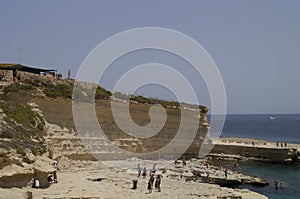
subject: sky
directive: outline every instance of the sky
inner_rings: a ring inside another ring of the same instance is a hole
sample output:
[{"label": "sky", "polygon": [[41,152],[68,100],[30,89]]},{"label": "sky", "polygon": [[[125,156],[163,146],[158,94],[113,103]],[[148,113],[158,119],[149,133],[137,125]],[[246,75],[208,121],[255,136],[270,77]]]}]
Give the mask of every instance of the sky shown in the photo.
[{"label": "sky", "polygon": [[[78,69],[90,51],[103,41],[114,34],[134,28],[147,27],[162,27],[182,32],[195,40],[203,46],[215,62],[223,78],[227,99],[227,113],[232,114],[255,114],[300,113],[300,58],[300,1],[295,0],[283,1],[272,0],[218,1],[176,1],[172,0],[160,1],[156,0],[146,1],[141,0],[133,1],[95,1],[62,0],[42,1],[0,0],[0,62],[19,63],[19,49],[21,49],[21,64],[43,68],[54,68],[66,75],[68,69],[71,69],[71,76],[75,77]],[[204,81],[192,72],[188,64],[179,58],[164,52],[146,50],[132,53],[117,60],[99,83],[106,88],[111,89],[120,75],[134,65],[155,61],[170,65],[175,68],[181,66],[181,71],[192,83],[202,104],[211,107],[210,96]],[[167,90],[150,85],[140,89],[137,93],[158,98],[173,99],[174,95]]]}]

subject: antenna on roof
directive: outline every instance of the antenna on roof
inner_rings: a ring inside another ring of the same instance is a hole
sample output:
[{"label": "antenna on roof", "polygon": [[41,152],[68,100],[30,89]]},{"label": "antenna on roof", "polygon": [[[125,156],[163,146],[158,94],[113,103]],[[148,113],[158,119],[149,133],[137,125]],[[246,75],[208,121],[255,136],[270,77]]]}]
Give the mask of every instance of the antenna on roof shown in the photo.
[{"label": "antenna on roof", "polygon": [[21,64],[21,53],[22,49],[20,48],[18,49],[17,49],[19,53],[19,64]]}]

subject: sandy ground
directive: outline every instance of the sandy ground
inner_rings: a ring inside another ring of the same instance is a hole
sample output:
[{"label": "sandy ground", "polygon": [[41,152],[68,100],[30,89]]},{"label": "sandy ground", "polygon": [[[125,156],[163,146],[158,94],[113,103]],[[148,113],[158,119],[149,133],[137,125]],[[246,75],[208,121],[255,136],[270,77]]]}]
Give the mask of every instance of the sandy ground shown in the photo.
[{"label": "sandy ground", "polygon": [[[109,168],[96,162],[77,162],[67,168],[62,169],[58,174],[58,183],[52,184],[49,188],[43,189],[34,189],[29,186],[22,189],[15,188],[9,189],[0,189],[0,199],[17,199],[26,198],[25,195],[27,191],[33,192],[33,198],[42,199],[51,198],[126,198],[188,198],[213,198],[229,196],[233,198],[233,196],[240,196],[244,199],[253,199],[268,198],[259,194],[245,190],[222,188],[216,185],[190,181],[188,183],[184,178],[168,177],[166,173],[162,174],[161,193],[154,189],[152,193],[148,193],[147,186],[149,175],[145,178],[138,178],[136,174],[136,169],[132,168],[124,168],[123,165],[118,168]],[[133,185],[132,180],[138,179],[138,183],[136,191],[132,189]],[[101,181],[95,181],[95,179],[101,179]],[[156,171],[159,173],[162,171]]]}]

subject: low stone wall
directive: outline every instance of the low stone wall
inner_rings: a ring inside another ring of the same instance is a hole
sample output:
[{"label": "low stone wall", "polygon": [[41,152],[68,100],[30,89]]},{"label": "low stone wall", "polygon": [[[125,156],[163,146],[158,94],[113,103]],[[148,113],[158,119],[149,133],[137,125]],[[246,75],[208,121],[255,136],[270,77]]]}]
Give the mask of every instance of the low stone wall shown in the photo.
[{"label": "low stone wall", "polygon": [[230,145],[216,144],[212,150],[211,153],[216,154],[221,154],[238,155],[244,157],[246,157],[255,158],[259,160],[263,160],[273,162],[292,162],[292,161],[297,159],[297,149],[291,148],[279,148],[261,147],[263,146],[258,147],[252,146]]}]

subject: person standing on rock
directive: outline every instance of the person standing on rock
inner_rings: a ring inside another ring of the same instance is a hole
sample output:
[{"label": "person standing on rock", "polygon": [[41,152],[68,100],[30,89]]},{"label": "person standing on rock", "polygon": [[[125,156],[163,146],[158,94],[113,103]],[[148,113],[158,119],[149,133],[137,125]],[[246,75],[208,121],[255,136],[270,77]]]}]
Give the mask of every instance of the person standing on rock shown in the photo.
[{"label": "person standing on rock", "polygon": [[226,180],[228,176],[228,169],[226,167],[224,171],[225,176]]}]

